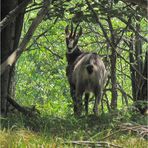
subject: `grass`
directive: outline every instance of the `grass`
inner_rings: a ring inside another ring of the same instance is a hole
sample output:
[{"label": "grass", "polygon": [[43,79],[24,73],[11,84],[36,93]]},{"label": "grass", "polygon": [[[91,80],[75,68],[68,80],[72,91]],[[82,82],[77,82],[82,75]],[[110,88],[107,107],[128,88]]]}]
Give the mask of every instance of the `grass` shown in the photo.
[{"label": "grass", "polygon": [[[147,140],[143,138],[136,133],[125,131],[119,131],[118,125],[122,123],[131,123],[142,124],[147,125],[147,117],[140,115],[136,112],[136,113],[131,112],[124,109],[124,110],[112,112],[113,113],[107,113],[103,114],[98,117],[91,115],[87,117],[76,118],[71,115],[66,115],[62,117],[51,115],[46,114],[46,115],[42,114],[36,117],[26,117],[21,114],[11,114],[6,118],[2,118],[1,121],[0,140],[0,144],[2,148],[16,147],[21,148],[32,147],[30,148],[42,147],[44,148],[49,147],[53,148],[56,147],[60,147],[65,148],[74,147],[71,141],[94,141],[96,142],[101,141],[105,141],[109,143],[115,144],[122,147],[129,148],[146,148],[148,144]],[[86,146],[78,145],[76,147],[88,147]],[[69,142],[69,144],[64,144],[64,142]]]}]

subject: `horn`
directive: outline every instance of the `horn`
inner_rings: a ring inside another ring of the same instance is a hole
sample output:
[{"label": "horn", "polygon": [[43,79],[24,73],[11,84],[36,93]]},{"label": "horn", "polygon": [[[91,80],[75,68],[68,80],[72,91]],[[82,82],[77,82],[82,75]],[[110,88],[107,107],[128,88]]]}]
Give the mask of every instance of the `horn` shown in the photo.
[{"label": "horn", "polygon": [[71,29],[70,38],[72,36],[73,32],[73,24],[71,20]]},{"label": "horn", "polygon": [[78,39],[82,34],[82,28],[81,26],[78,34]]},{"label": "horn", "polygon": [[77,29],[79,25],[78,23],[75,29],[73,37],[75,37]]},{"label": "horn", "polygon": [[69,25],[67,25],[65,29],[66,36],[67,35],[69,34],[69,30],[68,32]]}]

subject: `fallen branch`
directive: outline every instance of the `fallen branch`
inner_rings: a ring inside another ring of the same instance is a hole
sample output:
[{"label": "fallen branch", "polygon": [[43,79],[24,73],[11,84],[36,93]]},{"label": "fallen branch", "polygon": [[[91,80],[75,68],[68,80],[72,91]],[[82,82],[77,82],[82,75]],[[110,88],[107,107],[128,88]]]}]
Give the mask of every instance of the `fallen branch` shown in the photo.
[{"label": "fallen branch", "polygon": [[148,125],[134,125],[130,123],[126,123],[119,125],[119,127],[121,130],[133,132],[139,133],[137,134],[143,137],[148,137]]},{"label": "fallen branch", "polygon": [[116,134],[121,132],[126,130],[122,130],[121,129],[117,130],[117,131],[110,134],[106,136],[99,140],[104,140],[113,136],[113,135],[117,135]]},{"label": "fallen branch", "polygon": [[29,107],[25,107],[21,106],[13,99],[9,96],[8,95],[7,100],[15,109],[16,109],[20,112],[27,116],[32,116],[38,113],[40,112],[34,107],[36,106]]},{"label": "fallen branch", "polygon": [[97,142],[91,141],[71,141],[67,142],[64,142],[64,144],[75,144],[80,145],[91,146],[104,147],[111,147],[122,148],[122,147],[108,142],[104,141]]}]

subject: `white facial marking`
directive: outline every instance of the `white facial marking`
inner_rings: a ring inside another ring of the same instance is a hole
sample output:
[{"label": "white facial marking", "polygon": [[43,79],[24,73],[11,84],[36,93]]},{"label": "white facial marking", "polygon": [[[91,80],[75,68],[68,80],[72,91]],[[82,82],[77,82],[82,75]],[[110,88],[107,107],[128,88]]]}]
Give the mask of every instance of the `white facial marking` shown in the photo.
[{"label": "white facial marking", "polygon": [[73,48],[74,40],[70,40],[68,46],[68,48]]}]

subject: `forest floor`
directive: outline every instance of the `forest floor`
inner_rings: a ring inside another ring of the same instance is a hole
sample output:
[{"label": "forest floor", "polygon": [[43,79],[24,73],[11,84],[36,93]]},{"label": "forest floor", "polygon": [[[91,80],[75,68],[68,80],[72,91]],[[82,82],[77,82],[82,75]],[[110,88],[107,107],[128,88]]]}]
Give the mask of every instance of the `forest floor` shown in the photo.
[{"label": "forest floor", "polygon": [[61,116],[49,115],[48,114],[44,115],[41,114],[37,116],[33,117],[26,117],[19,113],[10,115],[6,118],[1,118],[0,143],[1,147],[4,148],[10,147],[11,148],[29,148],[55,148],[88,147],[100,147],[104,148],[108,147],[112,147],[121,148],[119,147],[128,148],[147,148],[148,144],[147,138],[148,140],[147,116],[140,115],[138,112],[134,112],[127,109],[122,109],[114,112],[101,114],[98,118],[93,115],[85,116],[76,119],[73,115],[64,115],[62,118]]}]

